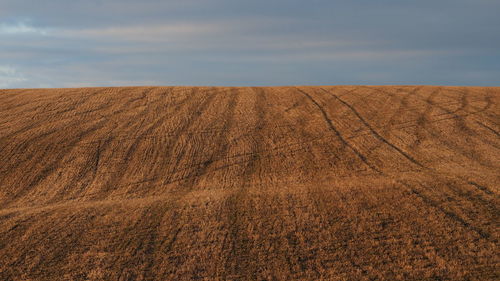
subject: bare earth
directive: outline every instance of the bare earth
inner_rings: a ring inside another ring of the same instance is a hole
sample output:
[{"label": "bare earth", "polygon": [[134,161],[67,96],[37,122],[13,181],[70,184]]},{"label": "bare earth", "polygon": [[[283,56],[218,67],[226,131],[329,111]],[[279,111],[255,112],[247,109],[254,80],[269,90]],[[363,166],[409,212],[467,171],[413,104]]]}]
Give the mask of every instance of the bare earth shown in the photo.
[{"label": "bare earth", "polygon": [[407,86],[338,86],[328,87],[225,88],[221,87],[155,87],[7,90],[0,90],[0,280],[353,280],[385,279],[390,280],[498,280],[500,276],[499,232],[500,154],[500,88]]}]

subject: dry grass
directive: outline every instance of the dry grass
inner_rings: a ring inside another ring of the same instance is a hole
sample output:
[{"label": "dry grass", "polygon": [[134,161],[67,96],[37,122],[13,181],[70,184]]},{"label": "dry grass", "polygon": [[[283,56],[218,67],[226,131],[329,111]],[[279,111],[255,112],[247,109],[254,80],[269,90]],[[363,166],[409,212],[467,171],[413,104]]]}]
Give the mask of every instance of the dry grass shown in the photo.
[{"label": "dry grass", "polygon": [[371,279],[404,280],[492,280],[500,278],[499,234],[500,88],[420,87],[341,87],[222,88],[202,87],[163,87],[9,90],[0,90],[0,280],[178,280],[367,280]]}]

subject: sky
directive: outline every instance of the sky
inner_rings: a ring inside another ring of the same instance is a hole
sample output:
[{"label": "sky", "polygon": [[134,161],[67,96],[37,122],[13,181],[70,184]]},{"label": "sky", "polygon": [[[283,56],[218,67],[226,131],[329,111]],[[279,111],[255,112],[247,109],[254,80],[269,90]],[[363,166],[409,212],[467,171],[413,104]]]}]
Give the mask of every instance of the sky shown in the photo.
[{"label": "sky", "polygon": [[374,85],[403,84],[500,86],[500,0],[255,0],[251,1],[217,0],[0,0],[0,88],[172,85],[264,86],[275,85],[331,85],[364,84]]}]

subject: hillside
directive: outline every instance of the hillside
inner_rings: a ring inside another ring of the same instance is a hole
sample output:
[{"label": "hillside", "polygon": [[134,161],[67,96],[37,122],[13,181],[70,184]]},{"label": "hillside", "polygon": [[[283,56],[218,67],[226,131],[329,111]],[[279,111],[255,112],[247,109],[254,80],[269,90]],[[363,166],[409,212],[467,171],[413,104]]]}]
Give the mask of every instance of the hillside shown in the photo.
[{"label": "hillside", "polygon": [[0,90],[0,280],[357,280],[361,279],[416,280],[492,280],[500,278],[499,233],[500,149],[500,88],[408,86],[329,86],[313,87],[227,88],[223,87],[149,87]]}]

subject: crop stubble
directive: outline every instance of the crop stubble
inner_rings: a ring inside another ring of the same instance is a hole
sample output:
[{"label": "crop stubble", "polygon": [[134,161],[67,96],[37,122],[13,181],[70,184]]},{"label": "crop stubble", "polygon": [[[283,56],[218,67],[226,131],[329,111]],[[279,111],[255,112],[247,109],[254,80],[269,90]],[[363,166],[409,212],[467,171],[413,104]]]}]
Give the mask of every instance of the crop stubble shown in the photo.
[{"label": "crop stubble", "polygon": [[0,90],[0,280],[104,279],[123,280],[229,280],[248,279],[252,280],[433,279],[465,279],[490,280],[499,278],[498,232],[499,222],[499,106],[500,88],[407,86],[331,86],[325,87],[267,87],[245,88],[213,87],[150,87]]}]

